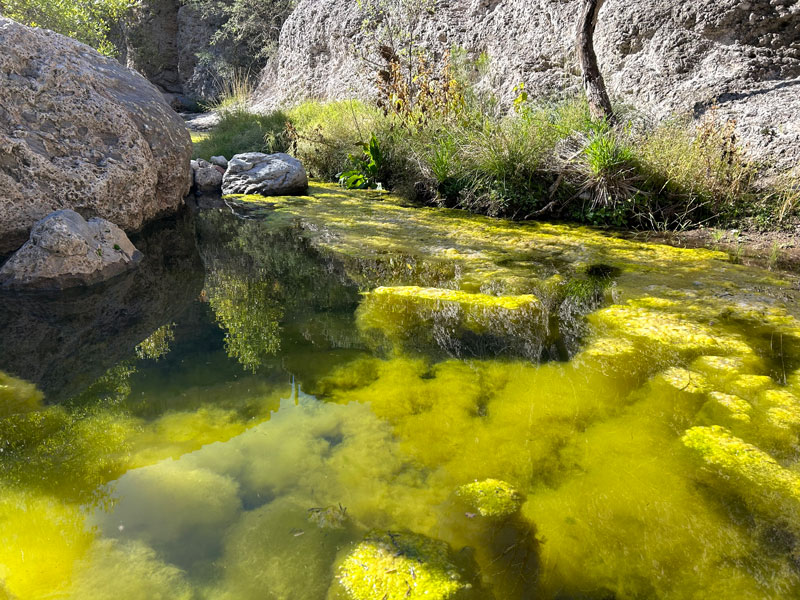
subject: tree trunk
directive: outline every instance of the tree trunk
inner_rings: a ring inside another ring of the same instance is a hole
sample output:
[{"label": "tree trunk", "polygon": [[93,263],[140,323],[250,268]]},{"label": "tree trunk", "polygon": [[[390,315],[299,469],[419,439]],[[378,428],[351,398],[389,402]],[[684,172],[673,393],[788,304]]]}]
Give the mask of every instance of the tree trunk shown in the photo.
[{"label": "tree trunk", "polygon": [[576,35],[576,47],[582,73],[583,85],[592,117],[596,119],[604,119],[610,123],[616,121],[602,75],[599,69],[596,55],[593,44],[593,38],[599,11],[606,0],[582,0],[581,12]]}]

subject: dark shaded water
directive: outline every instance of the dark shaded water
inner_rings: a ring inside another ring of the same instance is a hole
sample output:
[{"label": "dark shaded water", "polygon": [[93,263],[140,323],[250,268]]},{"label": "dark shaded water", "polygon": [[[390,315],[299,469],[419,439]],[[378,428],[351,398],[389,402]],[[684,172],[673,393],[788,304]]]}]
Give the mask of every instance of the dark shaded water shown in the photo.
[{"label": "dark shaded water", "polygon": [[724,255],[627,242],[579,227],[510,224],[448,211],[408,209],[382,198],[317,186],[312,197],[260,203],[245,199],[155,225],[134,241],[147,258],[138,270],[95,289],[54,296],[0,296],[0,416],[0,597],[93,599],[434,598],[793,598],[800,594],[800,465],[800,342],[796,277],[730,264]]}]

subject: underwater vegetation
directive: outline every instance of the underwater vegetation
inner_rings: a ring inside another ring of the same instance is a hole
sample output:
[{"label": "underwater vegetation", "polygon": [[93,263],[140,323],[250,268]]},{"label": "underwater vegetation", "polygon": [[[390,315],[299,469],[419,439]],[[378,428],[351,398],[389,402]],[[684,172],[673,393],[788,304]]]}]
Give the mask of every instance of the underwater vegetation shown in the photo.
[{"label": "underwater vegetation", "polygon": [[393,600],[424,598],[441,600],[469,598],[472,586],[455,563],[447,544],[417,534],[387,531],[371,533],[347,555],[338,568],[337,580],[346,592],[340,598],[356,600],[367,600],[378,597]]},{"label": "underwater vegetation", "polygon": [[[142,335],[126,356],[63,402],[54,403],[31,383],[0,372],[0,598],[248,600],[347,600],[404,598],[555,599],[782,599],[800,596],[800,331],[798,277],[731,264],[723,254],[638,243],[584,228],[496,221],[455,211],[407,208],[386,195],[313,185],[309,197],[229,200],[232,209],[202,212],[196,224],[205,285],[196,302]],[[235,214],[244,203],[258,208]]]},{"label": "underwater vegetation", "polygon": [[381,286],[365,294],[357,313],[357,325],[365,339],[370,340],[375,348],[390,351],[395,348],[405,351],[415,349],[432,351],[439,348],[454,356],[496,355],[511,353],[538,359],[547,327],[540,301],[532,295],[499,296],[448,289],[413,286],[385,287]]},{"label": "underwater vegetation", "polygon": [[517,513],[521,506],[522,499],[515,489],[503,481],[492,479],[488,479],[466,484],[457,489],[456,494],[467,503],[482,516],[494,519],[502,519]]}]

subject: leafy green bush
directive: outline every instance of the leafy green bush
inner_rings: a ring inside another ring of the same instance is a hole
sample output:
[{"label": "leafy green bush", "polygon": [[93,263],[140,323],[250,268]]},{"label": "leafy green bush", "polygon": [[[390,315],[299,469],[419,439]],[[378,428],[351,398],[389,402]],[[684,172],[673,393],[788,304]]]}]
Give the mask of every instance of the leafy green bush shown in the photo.
[{"label": "leafy green bush", "polygon": [[116,54],[116,50],[109,38],[109,33],[114,25],[132,4],[134,0],[3,0],[0,4],[3,15],[30,26],[46,28],[70,37],[94,47],[104,55],[112,56]]},{"label": "leafy green bush", "polygon": [[246,152],[261,152],[270,153],[287,151],[289,144],[286,129],[288,118],[281,110],[266,114],[253,113],[243,108],[230,111],[222,111],[220,121],[209,133],[207,137],[194,144],[194,157],[207,159],[215,155],[221,155],[229,158],[235,154]]},{"label": "leafy green bush", "polygon": [[379,180],[383,167],[383,156],[377,139],[373,133],[369,142],[363,145],[362,155],[352,154],[348,157],[352,165],[350,169],[339,174],[339,184],[348,189],[357,189],[374,188],[380,184]]},{"label": "leafy green bush", "polygon": [[349,169],[351,165],[349,156],[363,147],[373,133],[381,140],[380,129],[386,126],[378,109],[355,100],[325,103],[307,101],[289,110],[288,115],[292,125],[292,150],[296,157],[301,160],[310,175],[327,180],[338,180],[338,174]]}]

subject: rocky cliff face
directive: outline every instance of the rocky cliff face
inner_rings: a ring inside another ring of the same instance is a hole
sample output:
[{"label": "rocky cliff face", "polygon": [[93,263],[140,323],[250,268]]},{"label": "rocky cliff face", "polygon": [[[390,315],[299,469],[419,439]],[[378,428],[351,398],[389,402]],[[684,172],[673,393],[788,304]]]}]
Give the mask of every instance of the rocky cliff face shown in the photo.
[{"label": "rocky cliff face", "polygon": [[208,101],[214,99],[218,92],[219,83],[212,64],[223,49],[210,44],[211,37],[223,24],[222,20],[202,14],[196,7],[181,0],[137,0],[132,6],[123,23],[121,49],[127,66],[141,73],[162,91],[175,108],[187,108],[197,101]]},{"label": "rocky cliff face", "polygon": [[[722,118],[736,118],[740,136],[753,154],[770,158],[781,166],[790,166],[800,160],[800,0],[609,0],[602,9],[595,42],[602,69],[613,98],[663,119],[673,114],[702,116],[714,105]],[[578,92],[580,83],[573,47],[574,29],[579,0],[437,0],[434,11],[419,28],[424,44],[437,53],[457,45],[476,55],[486,51],[491,62],[479,85],[494,91],[505,102],[511,101],[513,87],[523,80],[533,95]],[[358,5],[350,0],[300,0],[281,32],[278,54],[263,72],[257,95],[257,107],[268,108],[309,97],[326,99],[368,95],[374,87],[372,77],[364,73],[354,51],[364,44]]]},{"label": "rocky cliff face", "polygon": [[191,140],[181,118],[168,106],[157,89],[141,76],[81,43],[49,31],[29,28],[0,16],[0,255],[17,248],[26,240],[32,225],[53,211],[69,207],[85,217],[102,217],[129,231],[137,230],[147,221],[178,209],[191,184]]}]

